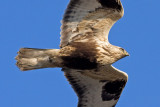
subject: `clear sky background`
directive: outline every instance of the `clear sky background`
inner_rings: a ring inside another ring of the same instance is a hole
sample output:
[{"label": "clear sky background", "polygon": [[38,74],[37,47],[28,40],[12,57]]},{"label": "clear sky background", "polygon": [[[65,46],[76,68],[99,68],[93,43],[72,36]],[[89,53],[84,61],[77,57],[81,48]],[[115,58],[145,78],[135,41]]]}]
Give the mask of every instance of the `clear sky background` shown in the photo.
[{"label": "clear sky background", "polygon": [[[76,107],[77,103],[77,97],[61,71],[61,69],[55,68],[51,68],[22,72],[17,68],[15,64],[16,62],[14,58],[18,50],[23,47],[40,48],[59,48],[60,38],[60,21],[62,18],[65,9],[69,1],[70,0],[0,0],[0,62],[0,107]],[[124,6],[125,12],[124,17],[115,24],[111,30],[109,38],[110,42],[115,45],[120,46],[126,49],[131,55],[119,61],[114,64],[115,67],[126,72],[129,76],[128,82],[116,107],[160,107],[160,82],[160,20],[160,0],[122,0],[123,8]]]}]

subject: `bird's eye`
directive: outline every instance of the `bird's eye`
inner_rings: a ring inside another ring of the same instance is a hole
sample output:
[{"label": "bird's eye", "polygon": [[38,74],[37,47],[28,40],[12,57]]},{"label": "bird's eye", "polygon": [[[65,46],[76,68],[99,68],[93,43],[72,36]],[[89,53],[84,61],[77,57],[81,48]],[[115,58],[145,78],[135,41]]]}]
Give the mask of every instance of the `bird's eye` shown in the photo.
[{"label": "bird's eye", "polygon": [[122,48],[119,49],[122,50],[124,53],[124,49]]}]

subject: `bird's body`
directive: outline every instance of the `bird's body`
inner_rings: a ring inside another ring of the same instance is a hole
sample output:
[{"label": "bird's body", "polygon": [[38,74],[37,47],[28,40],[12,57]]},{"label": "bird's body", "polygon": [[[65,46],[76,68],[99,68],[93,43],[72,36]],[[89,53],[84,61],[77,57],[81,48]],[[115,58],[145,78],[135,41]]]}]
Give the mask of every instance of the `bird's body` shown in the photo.
[{"label": "bird's body", "polygon": [[22,70],[29,70],[42,68],[53,67],[62,67],[66,77],[74,89],[78,96],[79,100],[78,107],[113,107],[115,106],[126,83],[128,78],[127,74],[113,67],[114,66],[110,65],[129,54],[123,49],[119,47],[109,44],[108,37],[109,31],[113,24],[119,19],[123,16],[124,11],[120,1],[118,0],[70,0],[70,2],[65,13],[63,20],[62,19],[61,43],[60,45],[61,49],[41,49],[25,48],[21,48],[16,58],[18,67]]}]

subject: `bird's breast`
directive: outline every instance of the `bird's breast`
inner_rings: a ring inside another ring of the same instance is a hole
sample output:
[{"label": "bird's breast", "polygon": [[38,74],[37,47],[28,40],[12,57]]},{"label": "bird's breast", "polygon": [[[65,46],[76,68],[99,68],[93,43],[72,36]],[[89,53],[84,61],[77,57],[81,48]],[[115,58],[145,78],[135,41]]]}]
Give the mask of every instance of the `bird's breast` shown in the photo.
[{"label": "bird's breast", "polygon": [[74,69],[87,70],[94,69],[98,69],[96,68],[100,65],[104,65],[111,64],[110,62],[112,62],[112,57],[108,51],[103,49],[102,46],[102,44],[98,44],[96,40],[96,42],[90,41],[86,42],[74,42],[67,46],[61,49],[61,53],[63,53],[61,57],[61,58],[63,61],[63,66],[69,68]]},{"label": "bird's breast", "polygon": [[[83,70],[96,69],[98,64],[96,58],[97,60],[97,56],[98,50],[97,51],[96,47],[95,43],[89,42],[75,42],[73,43],[66,47],[65,46],[62,53],[65,55],[62,55],[61,57],[63,61],[63,65],[66,67],[74,69],[79,69]],[[70,52],[68,52],[69,54],[64,54],[66,50],[69,50],[66,48],[69,48],[70,46]]]}]

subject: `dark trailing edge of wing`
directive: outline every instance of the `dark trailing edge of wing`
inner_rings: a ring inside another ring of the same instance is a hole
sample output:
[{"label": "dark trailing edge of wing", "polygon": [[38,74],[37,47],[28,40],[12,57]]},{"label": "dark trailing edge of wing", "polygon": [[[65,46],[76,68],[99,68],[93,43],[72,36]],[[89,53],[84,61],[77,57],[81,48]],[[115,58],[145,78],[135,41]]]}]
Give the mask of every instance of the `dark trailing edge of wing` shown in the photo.
[{"label": "dark trailing edge of wing", "polygon": [[76,7],[76,6],[81,4],[80,0],[70,0],[70,1],[67,8],[63,17],[63,21],[68,22],[70,20],[68,20],[71,16],[72,18],[74,14],[71,15],[71,13],[75,13],[76,11],[75,12],[74,7]]},{"label": "dark trailing edge of wing", "polygon": [[[76,78],[69,73],[67,71],[65,75],[66,76],[69,82],[76,93],[79,99],[78,104],[78,106],[76,107],[86,107],[86,105],[81,103],[83,102],[80,100],[82,100],[81,97],[82,99],[84,95],[85,97],[84,93],[85,95],[85,91],[87,91],[87,89],[85,85],[79,83],[82,81],[80,80],[77,78]],[[63,68],[62,71],[65,71],[65,68]],[[85,102],[88,102],[86,99]]]},{"label": "dark trailing edge of wing", "polygon": [[[96,87],[98,88],[100,88],[101,92],[101,100],[102,102],[109,101],[113,100],[118,101],[127,81],[126,81],[122,79],[122,80],[109,81],[107,80],[101,80],[100,79],[99,84],[103,84],[101,86],[103,87]],[[90,87],[86,84],[84,84],[84,80],[85,82],[89,82],[87,83],[90,84],[89,81],[85,81],[87,80],[81,78],[81,75],[80,77],[78,76],[74,77],[74,75],[77,75],[73,73],[68,71],[67,69],[63,68],[62,71],[65,71],[65,75],[67,78],[69,82],[72,86],[72,87],[76,93],[79,99],[78,106],[79,107],[86,107],[87,102],[89,102],[87,98],[89,91],[88,88]],[[111,107],[115,107],[116,104],[115,104]],[[82,71],[75,71],[80,73]],[[95,83],[95,88],[96,86],[96,85]],[[90,78],[89,76],[88,78]]]}]

